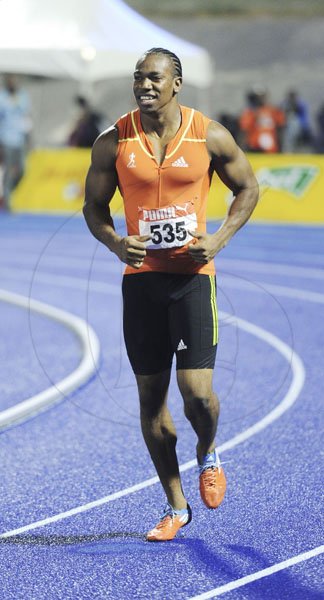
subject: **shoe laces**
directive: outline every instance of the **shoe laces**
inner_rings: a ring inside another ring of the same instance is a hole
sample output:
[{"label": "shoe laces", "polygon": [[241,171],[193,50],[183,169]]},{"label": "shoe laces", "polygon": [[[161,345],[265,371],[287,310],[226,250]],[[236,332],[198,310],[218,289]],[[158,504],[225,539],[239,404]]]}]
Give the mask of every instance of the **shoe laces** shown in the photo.
[{"label": "shoe laces", "polygon": [[163,513],[161,517],[161,521],[165,519],[167,517],[171,517],[172,519],[175,515],[174,509],[172,507],[168,502],[164,509]]},{"label": "shoe laces", "polygon": [[208,471],[212,472],[216,470],[219,472],[220,472],[221,464],[223,464],[219,462],[217,465],[211,465],[199,466],[199,470],[200,474],[205,473]]},{"label": "shoe laces", "polygon": [[216,484],[215,476],[214,475],[215,471],[220,469],[220,465],[216,467],[207,467],[200,472],[204,475],[204,484],[206,488],[214,488]]},{"label": "shoe laces", "polygon": [[173,522],[173,519],[176,515],[174,511],[171,506],[172,505],[167,504],[160,518],[160,520],[155,527],[156,530],[163,530],[170,518]]}]

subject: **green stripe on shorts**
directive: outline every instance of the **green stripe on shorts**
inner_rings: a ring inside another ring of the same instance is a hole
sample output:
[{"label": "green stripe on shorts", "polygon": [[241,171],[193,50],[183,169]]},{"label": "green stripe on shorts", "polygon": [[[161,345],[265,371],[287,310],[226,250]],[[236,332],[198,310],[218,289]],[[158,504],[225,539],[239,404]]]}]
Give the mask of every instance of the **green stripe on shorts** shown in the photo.
[{"label": "green stripe on shorts", "polygon": [[218,342],[218,316],[217,311],[216,292],[215,277],[211,275],[209,275],[210,282],[211,288],[211,305],[213,320],[213,345],[216,345]]}]

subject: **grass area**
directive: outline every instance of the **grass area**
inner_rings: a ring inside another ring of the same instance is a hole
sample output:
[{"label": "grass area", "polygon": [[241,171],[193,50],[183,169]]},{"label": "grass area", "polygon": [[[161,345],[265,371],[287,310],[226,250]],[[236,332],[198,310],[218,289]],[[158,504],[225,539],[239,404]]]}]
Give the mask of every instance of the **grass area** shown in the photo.
[{"label": "grass area", "polygon": [[309,17],[314,16],[324,15],[324,0],[161,0],[159,3],[154,0],[126,0],[127,4],[143,14],[150,15],[178,16],[219,15],[241,16],[246,15],[257,16],[261,15],[280,16],[305,16]]}]

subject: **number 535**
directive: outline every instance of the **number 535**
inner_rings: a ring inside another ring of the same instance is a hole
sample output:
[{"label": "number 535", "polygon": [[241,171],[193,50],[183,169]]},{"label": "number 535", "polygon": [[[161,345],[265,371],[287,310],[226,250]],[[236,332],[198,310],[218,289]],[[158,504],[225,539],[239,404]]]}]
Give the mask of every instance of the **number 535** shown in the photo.
[{"label": "number 535", "polygon": [[152,235],[152,242],[157,245],[161,244],[163,242],[170,244],[174,243],[176,241],[182,242],[186,239],[187,233],[185,227],[185,221],[176,221],[175,223],[153,224],[150,227],[150,231]]}]

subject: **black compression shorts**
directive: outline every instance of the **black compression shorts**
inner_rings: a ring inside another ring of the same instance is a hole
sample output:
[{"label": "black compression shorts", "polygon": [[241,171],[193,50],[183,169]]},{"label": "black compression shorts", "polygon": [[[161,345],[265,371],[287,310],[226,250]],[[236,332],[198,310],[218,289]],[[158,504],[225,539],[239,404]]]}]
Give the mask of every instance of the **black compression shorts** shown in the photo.
[{"label": "black compression shorts", "polygon": [[195,274],[184,275],[153,272],[125,275],[122,284],[124,307],[123,319],[125,340],[128,356],[134,373],[140,375],[151,375],[171,368],[173,356],[176,353],[176,369],[195,369],[214,368],[218,337],[218,328],[216,298],[216,284],[214,276]]}]

